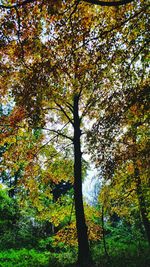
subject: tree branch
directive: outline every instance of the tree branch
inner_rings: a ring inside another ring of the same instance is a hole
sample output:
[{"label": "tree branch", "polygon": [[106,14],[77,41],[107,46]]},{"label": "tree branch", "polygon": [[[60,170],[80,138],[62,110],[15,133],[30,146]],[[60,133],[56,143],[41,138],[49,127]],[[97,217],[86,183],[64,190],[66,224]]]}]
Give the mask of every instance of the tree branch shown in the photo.
[{"label": "tree branch", "polygon": [[[82,2],[86,2],[94,5],[105,6],[111,7],[112,6],[116,6],[125,5],[134,1],[135,0],[128,0],[112,1],[108,2],[104,1],[94,0],[80,0],[76,2],[75,9],[71,14],[71,16],[73,12],[74,13],[77,7],[78,3],[84,1]],[[25,1],[11,5],[5,5],[1,4],[0,7],[1,8],[6,9],[10,9],[17,8],[27,5],[27,4],[36,2],[36,0],[25,0]]]},{"label": "tree branch", "polygon": [[[86,117],[86,115],[89,110],[93,105],[94,104],[96,103],[96,99],[94,98],[95,99],[90,98],[89,99],[82,114],[81,116],[81,120],[85,115]],[[92,96],[91,95],[91,97],[92,97]]]},{"label": "tree branch", "polygon": [[[131,20],[135,18],[139,15],[141,15],[142,12],[145,12],[145,8],[142,8],[142,9],[128,18],[123,21],[122,21],[115,26],[108,30],[101,31],[103,32],[98,36],[91,38],[90,41],[96,40],[100,38],[101,38],[109,33],[110,33],[115,30],[120,29],[118,28],[122,27]],[[86,44],[89,42],[84,43]]]},{"label": "tree branch", "polygon": [[73,106],[68,102],[66,102],[66,105],[73,114]]},{"label": "tree branch", "polygon": [[55,101],[55,103],[60,109],[69,121],[73,126],[74,126],[73,122],[64,109],[60,104]]},{"label": "tree branch", "polygon": [[74,3],[75,6],[69,17],[69,19],[71,19],[72,15],[75,13],[80,2],[80,0],[75,1],[75,5]]},{"label": "tree branch", "polygon": [[[49,163],[50,159],[51,160],[58,155],[68,147],[72,145],[72,142],[68,144],[65,146],[61,148],[63,149],[58,150],[60,151],[54,152],[54,153],[49,156],[51,157],[48,157],[48,159],[44,161],[44,164]],[[44,145],[46,145],[45,143]],[[56,136],[55,135],[55,137],[56,137]],[[40,147],[40,149],[41,149],[41,148]]]},{"label": "tree branch", "polygon": [[108,6],[108,7],[112,6],[116,6],[125,5],[134,1],[135,0],[127,0],[113,1],[108,2],[104,1],[94,0],[82,0],[82,1],[92,4],[102,6]]},{"label": "tree branch", "polygon": [[44,128],[42,129],[47,130],[54,133],[58,136],[61,136],[72,141],[73,143],[73,138],[71,138],[71,137],[66,135],[66,134],[61,133],[62,128],[61,130],[48,129]]},{"label": "tree branch", "polygon": [[[61,136],[72,141],[73,143],[73,138],[70,138],[72,137],[65,135],[67,134],[64,134],[61,132],[65,127],[68,123],[66,123],[60,130],[56,130],[42,127],[41,129],[41,127],[37,127],[36,129],[40,129],[50,131],[48,132],[52,132],[56,134],[55,137],[56,139],[57,136]],[[10,127],[14,129],[14,127],[10,124],[0,124],[0,126],[5,126],[3,127],[7,126],[5,127]],[[24,127],[16,125],[14,126],[17,128],[23,128],[24,130]]]}]

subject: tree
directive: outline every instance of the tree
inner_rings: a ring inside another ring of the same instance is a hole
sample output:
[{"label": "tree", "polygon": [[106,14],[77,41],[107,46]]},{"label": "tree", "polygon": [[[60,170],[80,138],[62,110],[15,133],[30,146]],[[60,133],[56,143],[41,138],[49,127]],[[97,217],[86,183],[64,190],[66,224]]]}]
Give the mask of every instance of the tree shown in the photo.
[{"label": "tree", "polygon": [[[100,17],[99,9],[92,6],[88,6],[88,17],[87,14],[87,7],[83,4],[76,6],[70,2],[70,7],[65,3],[60,2],[53,4],[42,3],[38,6],[29,0],[22,5],[18,5],[12,8],[8,7],[8,11],[4,11],[2,15],[2,45],[3,49],[2,64],[3,73],[2,81],[5,81],[2,91],[3,95],[11,89],[18,105],[22,107],[25,111],[25,116],[28,120],[29,125],[35,128],[44,128],[50,132],[55,144],[58,143],[58,137],[61,146],[63,137],[66,141],[73,142],[74,170],[74,191],[79,254],[78,252],[78,261],[81,266],[88,266],[90,260],[90,256],[87,232],[84,213],[82,194],[82,163],[81,140],[87,119],[85,115],[89,118],[97,117],[100,105],[99,98],[100,91],[102,102],[106,94],[110,92],[112,75],[114,75],[113,68],[120,59],[117,55],[121,50],[117,48],[121,43],[118,39],[118,29],[122,30],[123,26],[128,24],[129,21],[137,18],[139,14],[144,14],[146,6],[141,3],[140,8],[136,4],[136,9],[133,16],[132,14],[134,6],[126,7],[126,13],[122,7],[116,16],[116,11],[113,9],[107,9],[103,10]],[[30,12],[28,13],[24,5],[30,6]],[[116,18],[122,20],[117,24]],[[50,128],[44,124],[49,123]],[[120,52],[124,51],[124,46]],[[124,35],[121,32],[123,40]]]},{"label": "tree", "polygon": [[[116,213],[121,217],[124,216],[130,221],[132,221],[132,216],[135,216],[135,209],[141,216],[141,220],[145,229],[148,241],[149,241],[149,201],[148,190],[149,186],[148,177],[148,119],[148,111],[149,110],[148,99],[149,81],[147,80],[142,84],[133,89],[127,104],[125,104],[125,111],[122,107],[120,120],[116,120],[116,124],[114,124],[116,128],[114,132],[108,132],[112,138],[108,140],[103,140],[101,135],[99,136],[101,143],[105,147],[105,151],[110,153],[105,155],[105,161],[103,161],[102,170],[105,180],[103,188],[100,194],[100,197],[106,209]],[[101,150],[101,156],[103,156],[103,150]],[[111,151],[109,145],[111,141]],[[105,127],[104,123],[103,127]]]}]

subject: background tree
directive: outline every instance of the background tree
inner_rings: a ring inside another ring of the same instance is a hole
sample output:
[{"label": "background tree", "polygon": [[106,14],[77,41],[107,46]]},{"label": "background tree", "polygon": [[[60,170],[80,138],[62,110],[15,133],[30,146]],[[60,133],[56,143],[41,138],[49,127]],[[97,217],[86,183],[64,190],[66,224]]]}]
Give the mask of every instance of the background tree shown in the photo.
[{"label": "background tree", "polygon": [[[100,165],[100,171],[103,173],[105,180],[103,188],[101,192],[101,201],[105,204],[103,205],[121,216],[126,216],[130,221],[130,216],[135,216],[134,212],[136,209],[140,212],[142,221],[147,235],[148,241],[149,239],[149,216],[149,201],[148,190],[149,186],[148,173],[148,130],[148,114],[149,106],[147,101],[148,97],[148,89],[149,91],[148,79],[142,84],[133,89],[132,90],[131,100],[129,97],[128,102],[125,106],[125,111],[122,105],[120,112],[121,115],[119,120],[116,120],[114,124],[109,128],[105,128],[107,124],[102,124],[102,122],[107,122],[107,116],[102,120],[100,126],[103,130],[98,137],[99,142],[98,151],[97,164],[99,165],[103,157],[103,165]],[[108,139],[103,139],[102,137],[106,132]],[[108,116],[112,116],[111,112]],[[134,206],[133,203],[137,203]]]}]

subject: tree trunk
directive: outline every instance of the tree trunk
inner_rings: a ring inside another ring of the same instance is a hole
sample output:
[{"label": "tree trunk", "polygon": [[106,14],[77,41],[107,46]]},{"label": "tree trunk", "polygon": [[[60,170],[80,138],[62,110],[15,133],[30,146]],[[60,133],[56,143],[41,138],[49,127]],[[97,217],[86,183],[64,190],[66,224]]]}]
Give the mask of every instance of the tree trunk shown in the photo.
[{"label": "tree trunk", "polygon": [[105,254],[108,259],[109,257],[106,244],[105,233],[104,220],[104,208],[102,205],[102,214],[101,218],[102,224],[102,228],[103,242]]},{"label": "tree trunk", "polygon": [[79,95],[75,95],[74,98],[74,150],[74,194],[75,204],[76,224],[77,231],[78,245],[78,265],[81,267],[88,267],[90,263],[90,255],[88,237],[87,232],[87,228],[85,220],[82,191],[82,158],[81,149],[80,136],[81,138],[80,122],[78,106],[79,99]]},{"label": "tree trunk", "polygon": [[142,189],[141,181],[139,173],[139,169],[135,166],[135,174],[136,188],[139,204],[140,211],[142,219],[142,220],[145,230],[149,244],[150,246],[150,223],[148,219],[147,208],[146,209],[145,199],[143,194]]}]

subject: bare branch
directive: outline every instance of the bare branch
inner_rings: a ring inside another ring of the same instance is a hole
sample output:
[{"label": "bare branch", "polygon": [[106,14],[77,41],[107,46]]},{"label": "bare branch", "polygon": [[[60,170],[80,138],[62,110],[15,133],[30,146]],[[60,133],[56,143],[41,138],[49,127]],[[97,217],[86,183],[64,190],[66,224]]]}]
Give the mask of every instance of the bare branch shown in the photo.
[{"label": "bare branch", "polygon": [[134,1],[135,0],[127,0],[113,1],[108,2],[106,1],[92,0],[82,0],[82,1],[92,4],[102,6],[108,6],[108,7],[112,6],[116,6],[125,5]]}]

